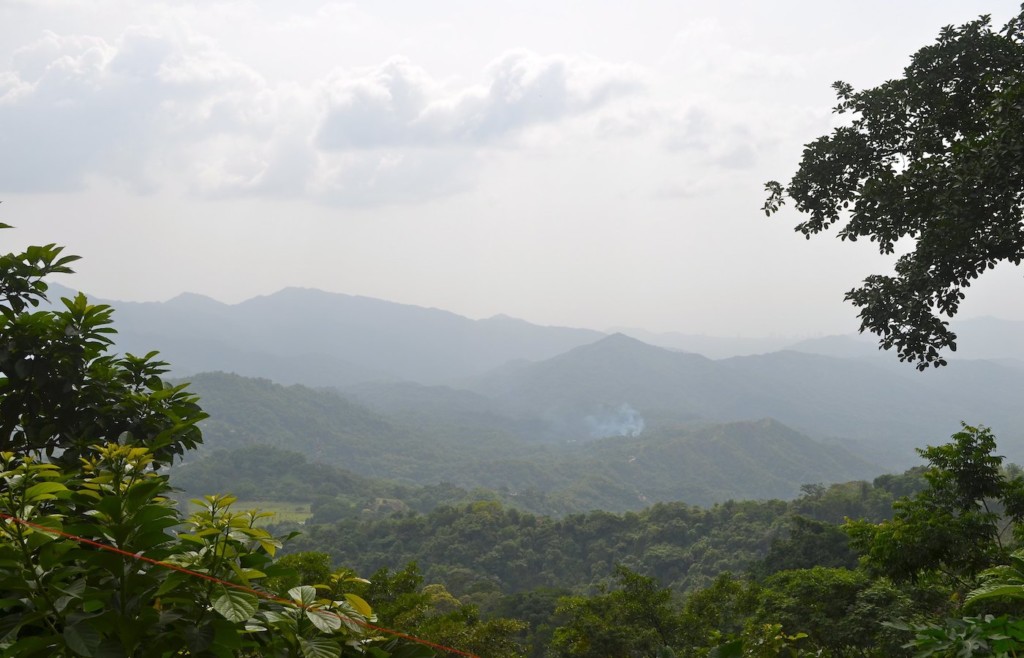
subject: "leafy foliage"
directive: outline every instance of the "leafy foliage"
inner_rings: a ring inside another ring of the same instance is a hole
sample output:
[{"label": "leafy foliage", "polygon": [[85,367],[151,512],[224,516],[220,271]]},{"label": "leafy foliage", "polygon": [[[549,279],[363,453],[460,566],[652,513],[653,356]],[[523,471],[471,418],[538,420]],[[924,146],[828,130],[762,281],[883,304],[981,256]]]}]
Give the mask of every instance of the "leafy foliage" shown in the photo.
[{"label": "leafy foliage", "polygon": [[775,538],[763,560],[752,569],[755,573],[768,575],[781,571],[812,568],[817,566],[830,567],[854,568],[857,563],[857,555],[849,546],[849,537],[836,525],[796,515],[789,520],[788,536]]},{"label": "leafy foliage", "polygon": [[619,562],[653,576],[680,591],[702,586],[723,570],[741,571],[765,554],[788,509],[783,501],[728,503],[706,510],[678,503],[656,505],[643,512],[620,515],[599,512],[556,519],[523,513],[490,500],[457,507],[442,506],[425,515],[406,513],[369,521],[352,520],[311,527],[292,544],[300,550],[315,550],[350,556],[351,565],[362,572],[414,562],[425,565],[427,579],[444,584],[460,597],[492,588],[501,593],[511,594],[541,587],[579,588],[600,583],[613,574]]},{"label": "leafy foliage", "polygon": [[677,646],[680,634],[679,618],[671,604],[671,591],[659,587],[654,579],[644,577],[620,566],[615,569],[616,589],[591,597],[568,597],[560,601],[557,613],[566,617],[566,621],[555,631],[551,647],[551,654],[562,658],[656,658],[667,655],[673,645]]},{"label": "leafy foliage", "polygon": [[913,240],[914,249],[896,259],[895,276],[872,275],[845,297],[860,309],[861,329],[877,333],[884,349],[896,348],[901,360],[915,362],[918,370],[947,363],[939,350],[956,348],[956,338],[940,315],[955,316],[971,282],[1003,260],[1019,266],[1024,255],[1024,78],[1024,11],[997,32],[987,16],[961,26],[944,28],[935,43],[916,52],[902,78],[859,92],[843,81],[834,84],[839,100],[835,113],[849,116],[849,123],[807,145],[799,169],[787,187],[769,181],[765,211],[769,215],[778,210],[787,196],[810,218],[795,227],[808,238],[840,223],[839,238],[852,241],[865,238],[877,243],[880,253],[893,254],[899,241]]},{"label": "leafy foliage", "polygon": [[581,592],[612,577],[617,563],[664,583],[676,592],[689,592],[708,585],[722,572],[741,573],[751,569],[763,575],[787,568],[852,565],[847,538],[835,525],[847,517],[876,523],[892,515],[892,495],[886,490],[864,482],[809,486],[797,501],[731,501],[705,509],[681,503],[658,503],[636,513],[613,514],[601,511],[556,518],[526,513],[491,500],[437,507],[424,514],[402,511],[389,515],[353,517],[316,525],[317,515],[308,521],[303,534],[290,544],[296,549],[345,555],[350,566],[365,574],[382,567],[397,568],[412,561],[422,565],[426,579],[446,585],[456,596],[482,596],[483,587],[508,596],[542,588],[561,588]]},{"label": "leafy foliage", "polygon": [[63,300],[64,310],[36,310],[47,289],[43,276],[70,271],[60,249],[50,245],[0,257],[0,477],[0,656],[76,655],[88,658],[281,655],[320,658],[369,653],[378,658],[410,652],[394,640],[367,633],[366,623],[374,619],[372,608],[354,593],[323,599],[313,587],[301,585],[282,593],[265,589],[262,583],[287,580],[289,570],[272,559],[282,543],[259,523],[265,514],[231,511],[232,496],[209,496],[193,502],[201,509],[185,520],[174,506],[167,477],[158,470],[203,441],[197,423],[206,417],[184,385],[169,385],[162,380],[163,365],[150,354],[143,357],[108,355],[111,309],[89,304],[83,295]]},{"label": "leafy foliage", "polygon": [[922,658],[956,656],[994,656],[998,658],[1006,658],[1019,655],[1024,648],[1024,620],[1010,618],[1006,616],[986,615],[982,617],[968,617],[948,620],[945,624],[930,624],[923,626],[913,626],[897,623],[891,625],[899,629],[916,630],[916,635],[910,644],[916,649],[915,658]]},{"label": "leafy foliage", "polygon": [[24,453],[41,452],[56,462],[75,467],[93,443],[107,439],[151,449],[154,467],[169,464],[173,458],[200,445],[202,438],[196,423],[207,417],[183,385],[170,386],[161,379],[166,364],[155,360],[155,354],[114,356],[104,354],[111,343],[111,309],[104,305],[90,305],[83,295],[63,300],[63,310],[28,312],[45,300],[45,275],[70,272],[68,265],[76,257],[62,255],[60,246],[28,247],[23,253],[2,255],[0,265],[0,448]]},{"label": "leafy foliage", "polygon": [[[10,452],[0,454],[0,506],[5,514],[33,523],[31,527],[11,520],[0,527],[0,588],[7,593],[0,646],[7,655],[155,656],[188,655],[230,656],[265,651],[271,653],[293,647],[307,657],[306,642],[337,658],[350,639],[365,635],[361,625],[372,612],[355,610],[346,600],[331,601],[303,595],[300,608],[258,598],[253,589],[264,579],[287,571],[271,559],[282,543],[257,524],[259,513],[231,511],[232,497],[211,496],[198,502],[202,509],[184,521],[168,498],[167,478],[149,469],[155,460],[147,448],[109,444],[95,448],[77,472]],[[57,530],[148,558],[144,561],[83,547],[76,538],[51,535],[39,527]],[[187,569],[246,589],[234,589],[155,564],[152,560]],[[168,531],[180,525],[177,535]]]},{"label": "leafy foliage", "polygon": [[877,572],[899,581],[914,580],[930,572],[938,572],[963,586],[982,570],[1007,556],[1005,541],[1011,528],[1024,519],[1024,477],[1008,477],[1001,468],[1002,458],[993,454],[996,439],[988,428],[971,427],[965,424],[961,432],[954,434],[951,443],[918,451],[932,464],[925,474],[928,488],[911,497],[896,502],[894,519],[878,524],[857,520],[846,525],[854,547],[863,554],[865,563]]},{"label": "leafy foliage", "polygon": [[979,602],[995,599],[1011,599],[1020,600],[1024,599],[1024,551],[1018,550],[1009,556],[1007,563],[995,566],[981,573],[982,585],[968,593],[965,599],[965,607],[976,607]]},{"label": "leafy foliage", "polygon": [[894,655],[907,637],[900,637],[894,642],[883,639],[878,620],[894,613],[902,614],[912,607],[908,598],[884,583],[873,583],[865,573],[844,569],[814,567],[814,568],[786,571],[773,575],[763,583],[763,596],[755,619],[764,624],[779,624],[790,633],[799,633],[808,638],[804,645],[822,650],[829,655],[855,655],[873,648]]},{"label": "leafy foliage", "polygon": [[457,646],[476,654],[490,658],[515,658],[522,655],[523,649],[518,638],[527,625],[520,621],[504,618],[482,619],[476,606],[463,604],[439,584],[424,585],[422,576],[414,562],[400,570],[393,572],[383,568],[374,573],[361,589],[362,593],[377,604],[377,612],[382,623],[403,628],[419,637],[448,646]]}]

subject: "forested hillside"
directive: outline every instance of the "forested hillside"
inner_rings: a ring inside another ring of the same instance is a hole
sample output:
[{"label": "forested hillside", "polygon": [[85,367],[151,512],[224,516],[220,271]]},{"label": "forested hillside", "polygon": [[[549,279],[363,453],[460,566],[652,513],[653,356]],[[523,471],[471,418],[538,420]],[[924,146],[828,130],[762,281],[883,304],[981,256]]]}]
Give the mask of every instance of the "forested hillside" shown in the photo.
[{"label": "forested hillside", "polygon": [[[792,498],[806,482],[835,482],[876,475],[880,469],[856,458],[839,447],[821,444],[772,420],[722,424],[702,424],[580,442],[540,442],[531,432],[542,424],[486,412],[469,413],[462,407],[467,397],[447,390],[412,388],[433,400],[440,395],[453,402],[455,412],[449,415],[441,404],[432,413],[428,405],[393,415],[371,410],[333,393],[299,386],[285,387],[265,381],[214,372],[193,377],[192,386],[202,397],[211,417],[203,425],[206,441],[202,453],[180,469],[203,470],[205,461],[229,465],[234,457],[210,451],[254,451],[269,446],[299,453],[290,459],[315,463],[318,468],[336,467],[361,477],[385,478],[408,484],[430,485],[446,482],[467,490],[484,488],[496,491],[508,503],[532,511],[555,514],[601,509],[619,511],[640,509],[655,502],[682,500],[701,505],[739,498]],[[260,487],[245,470],[228,470],[221,486],[249,491]],[[283,489],[270,480],[262,488]]]},{"label": "forested hillside", "polygon": [[1004,435],[1012,459],[1021,457],[1018,440],[1024,438],[1024,411],[1009,398],[1024,387],[1024,370],[990,361],[956,362],[931,377],[877,362],[823,356],[787,351],[713,361],[697,355],[672,352],[617,334],[539,363],[496,371],[473,381],[471,388],[525,414],[546,420],[554,435],[588,438],[592,433],[586,418],[608,413],[627,403],[645,419],[647,428],[672,427],[698,419],[715,422],[770,417],[817,438],[841,443],[846,449],[870,461],[904,469],[914,463],[914,448],[944,433],[961,420],[984,419]]}]

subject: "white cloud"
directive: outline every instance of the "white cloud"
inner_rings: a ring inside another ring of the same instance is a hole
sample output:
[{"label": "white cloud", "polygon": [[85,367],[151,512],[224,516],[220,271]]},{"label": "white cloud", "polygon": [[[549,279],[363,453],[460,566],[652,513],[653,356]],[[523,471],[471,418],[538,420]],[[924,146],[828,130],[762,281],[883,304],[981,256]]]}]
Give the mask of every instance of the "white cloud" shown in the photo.
[{"label": "white cloud", "polygon": [[643,76],[638,70],[588,59],[556,56],[546,57],[518,50],[504,55],[486,68],[487,84],[451,90],[405,59],[396,58],[375,69],[339,74],[328,83],[326,109],[317,133],[317,144],[326,150],[338,150],[402,146],[485,146],[516,135],[533,125],[556,122],[584,114],[617,98],[636,92],[643,84]]},{"label": "white cloud", "polygon": [[11,70],[0,72],[0,184],[8,191],[62,191],[80,188],[97,175],[127,184],[139,191],[173,187],[203,196],[303,196],[334,204],[365,204],[419,200],[468,189],[481,164],[481,149],[513,146],[532,126],[553,125],[588,114],[640,89],[644,78],[638,70],[593,59],[509,52],[484,69],[484,84],[456,86],[436,79],[409,60],[395,57],[374,68],[338,71],[313,84],[272,85],[250,68],[223,53],[214,41],[183,31],[180,25],[170,30],[133,27],[111,41],[92,36],[64,36],[51,32],[13,54]]},{"label": "white cloud", "polygon": [[[168,36],[136,27],[112,43],[96,37],[62,36],[50,33],[13,55],[14,70],[5,72],[0,101],[0,122],[5,127],[1,136],[0,179],[7,189],[18,191],[75,189],[83,184],[87,176],[110,176],[142,189],[158,184],[161,166],[181,145],[210,130],[216,107],[229,102],[244,88],[249,95],[258,84],[258,77],[236,64],[227,62],[204,42],[181,43]],[[243,123],[242,112],[235,106],[232,117],[220,123],[218,130]]]}]

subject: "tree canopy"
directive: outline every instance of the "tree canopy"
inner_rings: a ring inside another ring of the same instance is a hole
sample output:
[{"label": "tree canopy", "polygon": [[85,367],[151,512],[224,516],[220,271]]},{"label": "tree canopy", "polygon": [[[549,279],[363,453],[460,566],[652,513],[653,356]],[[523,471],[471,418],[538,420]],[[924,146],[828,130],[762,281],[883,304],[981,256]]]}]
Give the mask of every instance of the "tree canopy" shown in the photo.
[{"label": "tree canopy", "polygon": [[773,180],[766,184],[769,195],[763,210],[770,216],[789,198],[808,218],[795,227],[808,238],[839,224],[838,238],[851,241],[866,239],[876,243],[881,254],[894,254],[910,243],[914,248],[896,258],[894,275],[875,274],[844,296],[860,309],[861,331],[876,332],[884,349],[896,348],[901,361],[913,361],[920,370],[946,364],[940,349],[956,350],[956,337],[945,319],[956,315],[967,287],[984,272],[1004,261],[1019,265],[1024,255],[1024,11],[999,30],[992,28],[988,15],[961,26],[943,28],[936,42],[917,51],[901,78],[858,92],[845,82],[834,83],[839,102],[833,112],[848,117],[848,123],[806,145],[799,168],[787,187]]}]

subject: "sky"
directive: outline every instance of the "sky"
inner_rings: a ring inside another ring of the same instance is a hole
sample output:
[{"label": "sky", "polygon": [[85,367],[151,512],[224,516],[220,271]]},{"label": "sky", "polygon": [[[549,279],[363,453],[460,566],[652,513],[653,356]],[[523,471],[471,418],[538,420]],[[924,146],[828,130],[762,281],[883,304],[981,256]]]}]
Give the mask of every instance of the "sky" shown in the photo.
[{"label": "sky", "polygon": [[[789,180],[805,144],[835,127],[833,81],[843,80],[863,89],[899,76],[913,51],[933,41],[940,28],[988,13],[999,26],[1020,10],[1019,2],[966,0],[825,2],[531,1],[344,2],[278,1],[0,0],[0,220],[18,228],[4,232],[2,250],[55,241],[81,257],[75,277],[60,281],[106,299],[158,302],[188,291],[232,303],[295,285],[443,309],[476,318],[505,314],[542,324],[596,328],[627,327],[723,336],[812,336],[855,331],[857,313],[841,297],[868,274],[889,271],[892,261],[863,244],[842,243],[830,234],[808,241],[792,230],[800,218],[789,209],[767,220],[761,210],[765,180]],[[1024,276],[1012,267],[999,267],[972,287],[959,315],[1024,320]]]}]

